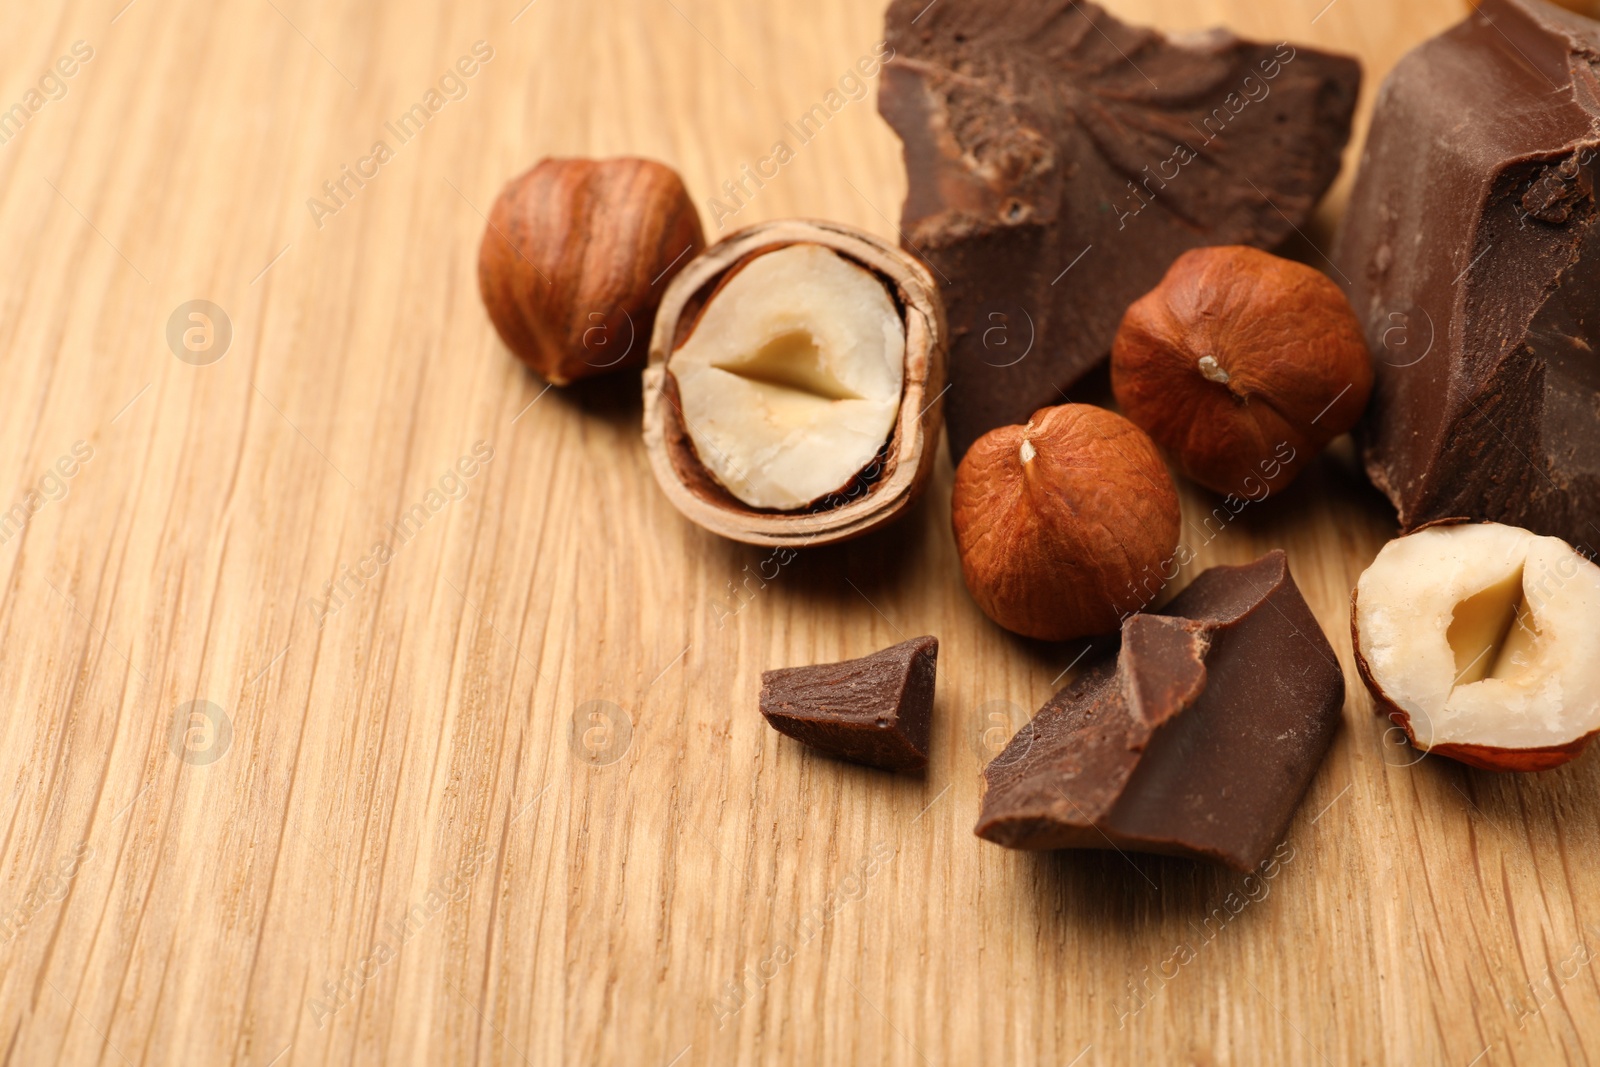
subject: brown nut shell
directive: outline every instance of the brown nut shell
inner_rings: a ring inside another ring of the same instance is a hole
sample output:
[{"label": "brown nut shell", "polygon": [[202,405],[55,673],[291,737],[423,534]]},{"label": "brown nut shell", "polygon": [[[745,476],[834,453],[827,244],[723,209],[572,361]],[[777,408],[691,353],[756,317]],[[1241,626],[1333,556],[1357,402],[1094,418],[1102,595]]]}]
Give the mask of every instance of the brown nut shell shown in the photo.
[{"label": "brown nut shell", "polygon": [[[924,490],[932,470],[943,422],[947,333],[944,309],[932,276],[921,262],[877,237],[835,222],[795,219],[755,225],[726,237],[683,268],[663,296],[653,332],[644,377],[644,443],[659,485],[677,509],[700,526],[735,541],[764,546],[808,547],[838,542],[861,536],[902,516]],[[895,425],[878,458],[849,483],[803,510],[781,511],[754,508],[729,494],[700,460],[686,426],[671,369],[672,358],[720,287],[755,257],[794,244],[819,244],[874,275],[884,286],[904,320],[905,334],[903,389]]]},{"label": "brown nut shell", "polygon": [[952,519],[966,586],[985,613],[1001,626],[1028,637],[1063,640],[1115,631],[1124,616],[1148,606],[1170,575],[1181,529],[1177,491],[1154,444],[1142,430],[1115,413],[1091,405],[1069,404],[1040,410],[1026,425],[1004,427],[988,432],[971,447],[957,469],[952,504]]},{"label": "brown nut shell", "polygon": [[1113,344],[1111,370],[1113,388],[1122,411],[1157,441],[1186,476],[1214,491],[1259,497],[1261,486],[1280,491],[1332,440],[1351,428],[1364,410],[1373,386],[1373,366],[1359,322],[1339,286],[1314,268],[1245,246],[1221,246],[1192,250],[1177,258],[1159,286],[1129,307]]},{"label": "brown nut shell", "polygon": [[493,204],[479,253],[479,287],[487,311],[502,340],[516,357],[556,385],[644,364],[658,304],[673,274],[704,247],[703,231],[694,205],[679,175],[670,167],[651,160],[627,157],[601,160],[548,158],[507,184]]}]

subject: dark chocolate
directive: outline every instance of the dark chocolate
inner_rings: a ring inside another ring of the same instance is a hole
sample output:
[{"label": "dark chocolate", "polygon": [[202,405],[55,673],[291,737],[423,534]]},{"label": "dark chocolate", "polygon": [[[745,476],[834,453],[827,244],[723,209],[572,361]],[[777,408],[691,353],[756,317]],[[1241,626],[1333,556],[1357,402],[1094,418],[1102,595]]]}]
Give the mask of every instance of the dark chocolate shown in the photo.
[{"label": "dark chocolate", "polygon": [[1208,569],[1158,614],[1135,614],[1124,621],[1120,651],[1104,654],[1055,696],[984,771],[986,788],[976,834],[993,842],[1018,849],[1107,848],[1170,854],[1216,861],[1244,871],[1257,866],[1283,838],[1295,810],[1331,743],[1344,701],[1344,679],[1331,646],[1292,579],[1281,549],[1245,566]]},{"label": "dark chocolate", "polygon": [[1600,246],[1595,191],[1600,181],[1600,23],[1533,0],[1485,0],[1465,21],[1405,55],[1384,83],[1334,259],[1351,280],[1350,294],[1376,358],[1374,399],[1359,432],[1369,476],[1394,504],[1406,530],[1443,517],[1491,519],[1600,549]]},{"label": "dark chocolate", "polygon": [[861,658],[835,663],[763,671],[760,704],[762,713],[773,728],[824,753],[850,761],[890,770],[919,770],[927,766],[934,694],[938,640],[930,635],[913,639]]},{"label": "dark chocolate", "polygon": [[1276,247],[1302,227],[1338,172],[1360,84],[1357,60],[1296,46],[1245,41],[1221,29],[1175,41],[1155,30],[1126,25],[1087,0],[939,0],[893,0],[885,17],[892,57],[884,67],[878,108],[903,141],[909,188],[900,223],[904,244],[935,267],[953,335],[947,421],[954,458],[993,427],[1024,422],[1038,408],[1063,402],[1064,391],[1106,357],[1124,310],[1158,282],[1179,253],[1218,243]]}]

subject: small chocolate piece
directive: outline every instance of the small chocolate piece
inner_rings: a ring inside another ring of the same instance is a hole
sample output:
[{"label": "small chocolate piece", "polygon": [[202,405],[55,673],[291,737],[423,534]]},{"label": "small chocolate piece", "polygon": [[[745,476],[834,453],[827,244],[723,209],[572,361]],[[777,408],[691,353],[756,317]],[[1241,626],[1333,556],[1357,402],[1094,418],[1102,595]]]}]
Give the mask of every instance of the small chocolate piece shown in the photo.
[{"label": "small chocolate piece", "polygon": [[1279,843],[1341,720],[1345,684],[1333,650],[1291,577],[1283,551],[1274,550],[1250,565],[1209,568],[1159,614],[1137,614],[1124,621],[1120,653],[1105,655],[1054,697],[985,770],[986,789],[976,833],[989,840],[1018,849],[1115,848],[1215,860],[1240,870],[1251,870]]},{"label": "small chocolate piece", "polygon": [[762,713],[773,728],[829,755],[888,770],[918,770],[927,767],[938,647],[937,638],[924,635],[861,658],[836,663],[763,671],[760,704]]},{"label": "small chocolate piece", "polygon": [[1369,476],[1393,501],[1406,530],[1446,516],[1488,519],[1600,549],[1600,259],[1600,220],[1594,191],[1600,182],[1600,24],[1534,0],[1484,0],[1464,22],[1408,53],[1384,82],[1335,257],[1351,280],[1351,299],[1376,356],[1375,397],[1360,432]]},{"label": "small chocolate piece", "polygon": [[1178,254],[1203,245],[1245,244],[1272,249],[1301,229],[1338,171],[1359,88],[1360,66],[1354,59],[1295,46],[1244,41],[1221,29],[1176,41],[1155,30],[1125,25],[1088,0],[893,0],[885,17],[892,58],[885,64],[878,108],[903,141],[909,189],[900,224],[905,244],[932,264],[941,282],[953,336],[948,421],[953,459],[991,428],[1023,422],[1037,409],[1063,402],[1065,390],[1104,359],[1126,307],[1157,284]]}]

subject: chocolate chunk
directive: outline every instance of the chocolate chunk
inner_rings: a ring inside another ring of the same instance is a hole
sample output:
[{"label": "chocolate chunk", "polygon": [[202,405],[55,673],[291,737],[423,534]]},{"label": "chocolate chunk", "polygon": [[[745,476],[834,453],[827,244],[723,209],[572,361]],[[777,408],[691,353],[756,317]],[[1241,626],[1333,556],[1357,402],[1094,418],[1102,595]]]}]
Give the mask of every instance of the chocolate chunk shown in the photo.
[{"label": "chocolate chunk", "polygon": [[1490,519],[1600,549],[1600,230],[1594,193],[1600,181],[1600,23],[1530,0],[1484,0],[1466,21],[1408,53],[1385,81],[1334,259],[1350,277],[1352,301],[1376,356],[1376,392],[1360,435],[1371,480],[1393,501],[1407,530],[1445,516]]},{"label": "chocolate chunk", "polygon": [[889,770],[919,770],[927,766],[933,705],[938,639],[927,636],[913,639],[861,658],[835,663],[764,671],[760,702],[761,711],[773,728],[831,756]]},{"label": "chocolate chunk", "polygon": [[1120,652],[1103,656],[1046,704],[984,771],[986,787],[977,835],[1018,849],[1105,848],[1162,853],[1219,861],[1240,870],[1252,869],[1279,843],[1339,724],[1345,684],[1333,650],[1291,577],[1283,551],[1274,550],[1248,566],[1216,566],[1203,573],[1159,614],[1137,614],[1124,621]]},{"label": "chocolate chunk", "polygon": [[884,69],[878,108],[902,139],[909,186],[901,226],[906,246],[930,262],[942,282],[953,340],[947,423],[956,460],[984,431],[1024,421],[1038,408],[1063,402],[1063,391],[1104,359],[1127,306],[1156,285],[1179,253],[1202,245],[1240,244],[1274,248],[1303,226],[1338,171],[1360,85],[1357,61],[1297,46],[1244,41],[1221,29],[1180,41],[1117,20],[1087,0],[940,0],[893,0],[885,17],[892,57]]}]

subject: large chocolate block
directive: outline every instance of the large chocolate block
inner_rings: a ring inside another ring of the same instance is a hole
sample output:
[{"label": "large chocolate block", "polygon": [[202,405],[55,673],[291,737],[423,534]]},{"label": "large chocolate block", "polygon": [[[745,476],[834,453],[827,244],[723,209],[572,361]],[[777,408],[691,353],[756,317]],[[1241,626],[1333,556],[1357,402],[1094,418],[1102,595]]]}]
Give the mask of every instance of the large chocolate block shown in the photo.
[{"label": "large chocolate block", "polygon": [[1600,177],[1600,24],[1537,0],[1485,0],[1465,22],[1409,52],[1384,83],[1335,258],[1352,282],[1351,298],[1377,359],[1375,397],[1360,432],[1370,477],[1394,502],[1405,529],[1444,517],[1485,518],[1560,537],[1591,552],[1600,547],[1600,238],[1594,190]]},{"label": "large chocolate block", "polygon": [[1120,651],[1090,666],[1055,696],[984,771],[986,788],[976,834],[989,840],[1018,849],[1105,848],[1164,853],[1217,861],[1244,871],[1255,867],[1280,842],[1337,729],[1344,697],[1343,676],[1329,642],[1302,597],[1279,549],[1244,567],[1211,567],[1158,614],[1136,614],[1124,621]]},{"label": "large chocolate block", "polygon": [[1150,29],[1125,25],[1088,0],[893,0],[885,17],[893,58],[885,65],[878,108],[903,140],[909,188],[901,223],[905,244],[935,267],[953,331],[948,421],[953,457],[993,427],[1024,422],[1037,408],[1062,403],[1065,390],[1105,358],[1126,307],[1156,285],[1178,254],[1203,245],[1244,244],[1273,249],[1303,225],[1338,172],[1361,77],[1357,61],[1288,44],[1246,42],[1221,29],[1176,40]]}]

